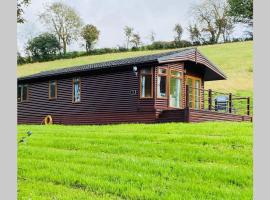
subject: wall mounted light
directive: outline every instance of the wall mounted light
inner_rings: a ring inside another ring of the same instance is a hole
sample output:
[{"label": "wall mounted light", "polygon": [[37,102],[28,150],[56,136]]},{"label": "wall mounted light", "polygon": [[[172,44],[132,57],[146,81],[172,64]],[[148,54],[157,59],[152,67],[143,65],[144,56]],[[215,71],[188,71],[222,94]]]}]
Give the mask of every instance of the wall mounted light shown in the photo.
[{"label": "wall mounted light", "polygon": [[137,77],[138,72],[136,71],[138,71],[137,66],[133,66],[133,71]]}]

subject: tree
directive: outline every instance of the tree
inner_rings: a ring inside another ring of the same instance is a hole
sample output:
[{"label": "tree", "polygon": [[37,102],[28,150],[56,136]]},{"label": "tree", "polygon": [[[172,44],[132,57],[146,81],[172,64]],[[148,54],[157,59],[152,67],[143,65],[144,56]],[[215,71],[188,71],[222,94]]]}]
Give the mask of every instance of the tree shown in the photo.
[{"label": "tree", "polygon": [[17,23],[24,23],[25,21],[25,20],[22,15],[23,15],[24,11],[23,8],[28,6],[30,4],[30,0],[17,0]]},{"label": "tree", "polygon": [[156,35],[154,31],[151,31],[149,36],[151,43],[154,43],[155,41],[155,37]]},{"label": "tree", "polygon": [[137,34],[133,34],[132,37],[131,41],[130,42],[135,46],[133,47],[138,48],[141,43],[141,38],[139,34],[140,33],[135,33]]},{"label": "tree", "polygon": [[230,41],[230,37],[233,32],[234,26],[233,20],[230,18],[228,18],[225,22],[225,23],[222,28],[221,33],[222,31],[223,41],[225,42]]},{"label": "tree", "polygon": [[38,36],[34,38],[29,40],[27,44],[26,50],[27,50],[31,53],[33,60],[37,60],[40,61],[44,60],[48,60],[54,57],[60,50],[60,44],[56,36],[50,33],[43,33]]},{"label": "tree", "polygon": [[183,32],[183,29],[181,25],[180,24],[176,24],[174,28],[174,30],[176,34],[175,38],[175,42],[179,44],[181,40]]},{"label": "tree", "polygon": [[131,43],[131,37],[132,39],[134,29],[132,27],[126,26],[125,25],[124,31],[126,38],[126,48],[129,49],[130,41]]},{"label": "tree", "polygon": [[67,45],[69,45],[72,40],[76,40],[78,38],[82,24],[82,21],[80,17],[75,11],[73,8],[60,2],[56,2],[46,7],[45,11],[40,15],[40,18],[49,28],[51,30],[58,36],[58,39],[63,49],[63,53],[66,54],[67,49]]},{"label": "tree", "polygon": [[202,3],[198,4],[193,7],[193,12],[195,19],[198,24],[200,24],[200,28],[201,32],[205,34],[204,37],[208,38],[208,43],[215,43],[219,42],[220,36],[225,33],[229,33],[231,32],[227,30],[233,30],[233,25],[231,22],[231,18],[228,14],[229,5],[228,4],[225,0],[204,0]]},{"label": "tree", "polygon": [[230,6],[229,11],[229,15],[233,17],[236,22],[244,23],[249,25],[252,26],[253,26],[253,0],[228,0],[229,6]]},{"label": "tree", "polygon": [[25,63],[25,59],[21,56],[20,52],[17,51],[17,64],[20,65],[24,64]]},{"label": "tree", "polygon": [[86,25],[82,28],[81,35],[85,41],[86,45],[86,51],[89,52],[90,52],[90,51],[93,47],[93,46],[98,39],[99,37],[100,32],[97,28],[96,26],[89,24],[87,25]]},{"label": "tree", "polygon": [[189,25],[188,29],[190,36],[190,40],[191,38],[192,43],[197,45],[201,43],[201,35],[200,31],[197,26],[197,24],[193,25],[195,26]]}]

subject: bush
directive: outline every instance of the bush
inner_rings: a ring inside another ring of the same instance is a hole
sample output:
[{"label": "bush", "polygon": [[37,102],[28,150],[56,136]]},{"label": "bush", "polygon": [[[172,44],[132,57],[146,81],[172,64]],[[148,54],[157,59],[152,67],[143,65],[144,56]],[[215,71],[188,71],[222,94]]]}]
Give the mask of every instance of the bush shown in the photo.
[{"label": "bush", "polygon": [[25,64],[26,63],[26,59],[23,57],[21,55],[18,51],[17,54],[17,64],[20,65]]},{"label": "bush", "polygon": [[43,33],[38,36],[34,38],[29,40],[27,46],[26,50],[30,52],[32,56],[33,61],[46,61],[54,59],[57,54],[60,50],[60,44],[57,39],[53,34],[47,33]]}]

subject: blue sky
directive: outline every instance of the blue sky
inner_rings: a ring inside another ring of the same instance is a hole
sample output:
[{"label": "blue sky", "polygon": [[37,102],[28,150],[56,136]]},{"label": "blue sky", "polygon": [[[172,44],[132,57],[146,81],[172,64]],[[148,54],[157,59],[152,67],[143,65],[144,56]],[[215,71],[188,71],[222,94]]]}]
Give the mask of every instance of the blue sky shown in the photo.
[{"label": "blue sky", "polygon": [[[154,31],[156,35],[156,40],[163,40],[168,41],[174,38],[173,28],[176,23],[180,23],[184,28],[183,39],[189,39],[186,28],[192,20],[190,13],[190,7],[195,3],[199,2],[201,0],[118,0],[63,0],[61,1],[73,7],[81,17],[85,24],[93,24],[98,27],[101,33],[100,38],[95,47],[115,47],[119,45],[124,46],[124,37],[123,28],[127,25],[133,27],[141,36],[143,43],[149,43],[149,36],[151,31]],[[18,48],[21,53],[28,39],[34,37],[40,33],[48,30],[40,22],[38,18],[39,13],[43,12],[44,6],[48,3],[54,2],[57,0],[33,0],[30,5],[30,6],[25,9],[26,24],[18,24],[17,31]],[[82,49],[81,45],[83,41],[77,41],[70,45],[69,50],[77,50]],[[235,31],[234,35],[237,36],[242,33],[239,28]]]}]

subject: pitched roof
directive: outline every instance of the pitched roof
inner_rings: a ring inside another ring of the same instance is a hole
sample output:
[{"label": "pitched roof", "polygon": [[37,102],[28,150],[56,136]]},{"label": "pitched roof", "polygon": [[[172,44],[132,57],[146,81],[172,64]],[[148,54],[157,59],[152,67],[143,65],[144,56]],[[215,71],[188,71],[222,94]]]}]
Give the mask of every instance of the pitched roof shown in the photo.
[{"label": "pitched roof", "polygon": [[[31,75],[23,77],[19,77],[18,80],[19,81],[29,80],[41,78],[62,75],[67,74],[71,74],[91,71],[94,70],[108,69],[109,68],[125,66],[135,65],[155,62],[160,63],[168,61],[175,59],[184,61],[185,60],[196,61],[197,53],[203,55],[195,48],[185,48],[187,49],[182,49],[174,51],[165,52],[165,53],[154,54],[136,57],[129,58],[110,61],[91,64],[82,65],[78,66],[70,67],[54,70],[46,71]],[[223,72],[210,62],[207,58],[203,56],[206,62],[201,64],[205,65],[212,70],[219,74],[219,79],[227,79]]]}]

